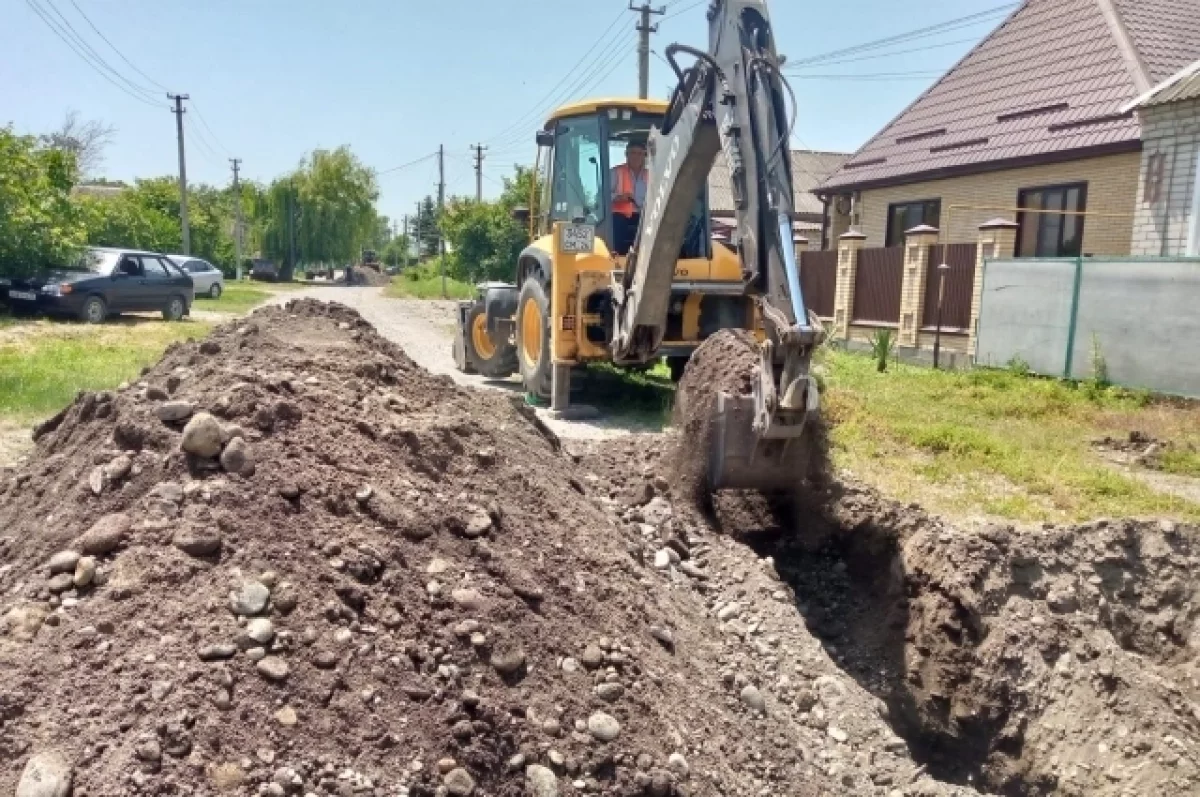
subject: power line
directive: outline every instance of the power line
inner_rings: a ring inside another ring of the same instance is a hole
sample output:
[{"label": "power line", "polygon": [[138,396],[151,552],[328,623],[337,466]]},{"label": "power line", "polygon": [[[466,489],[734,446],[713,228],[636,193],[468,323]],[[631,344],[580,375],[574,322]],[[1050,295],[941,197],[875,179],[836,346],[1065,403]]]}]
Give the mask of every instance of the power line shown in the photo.
[{"label": "power line", "polygon": [[696,0],[696,1],[670,15],[664,17],[663,22],[668,21],[702,5],[710,0]]},{"label": "power line", "polygon": [[104,35],[74,0],[70,0],[71,4],[97,35],[130,67],[136,72],[155,86],[163,91],[170,91],[167,87],[158,82],[139,68],[131,61],[114,45]]},{"label": "power line", "polygon": [[430,159],[438,156],[438,152],[435,151],[412,161],[388,169],[377,171],[376,176],[380,176],[398,171],[417,165]]},{"label": "power line", "polygon": [[227,156],[232,153],[224,145],[209,125],[194,100],[191,100],[191,110],[195,113],[198,120],[220,149],[224,151]]},{"label": "power line", "polygon": [[60,10],[54,4],[53,0],[43,0],[46,4],[61,21],[73,39],[105,69],[135,92],[146,95],[147,99],[155,96],[155,92],[134,82],[114,68],[77,32],[72,24]]},{"label": "power line", "polygon": [[852,80],[875,81],[911,79],[925,79],[944,75],[947,70],[925,70],[921,71],[859,74],[847,73],[838,74],[834,73],[826,74],[790,74],[789,79],[814,80]]},{"label": "power line", "polygon": [[81,59],[95,70],[98,74],[115,87],[134,99],[151,106],[158,107],[158,103],[150,100],[143,95],[134,92],[122,85],[104,71],[104,69],[95,63],[69,39],[60,27],[55,24],[42,9],[31,0],[26,0],[26,4],[34,11],[59,39]]},{"label": "power line", "polygon": [[797,68],[821,67],[872,60],[884,59],[900,55],[916,53],[967,43],[973,43],[978,41],[978,37],[971,37],[909,49],[843,59],[817,62],[810,65],[804,65]]}]

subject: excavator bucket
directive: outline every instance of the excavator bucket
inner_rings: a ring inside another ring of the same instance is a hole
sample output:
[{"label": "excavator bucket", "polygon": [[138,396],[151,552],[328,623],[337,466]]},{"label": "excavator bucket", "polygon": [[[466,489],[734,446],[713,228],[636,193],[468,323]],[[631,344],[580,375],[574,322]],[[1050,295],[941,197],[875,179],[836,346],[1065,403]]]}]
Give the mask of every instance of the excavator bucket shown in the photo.
[{"label": "excavator bucket", "polygon": [[709,449],[708,480],[710,489],[749,489],[769,492],[797,490],[810,477],[815,458],[825,456],[818,448],[824,443],[818,432],[818,398],[816,385],[806,378],[803,386],[805,407],[795,410],[777,408],[765,428],[755,420],[761,417],[762,397],[757,388],[754,396],[736,396],[723,391],[717,395]]}]

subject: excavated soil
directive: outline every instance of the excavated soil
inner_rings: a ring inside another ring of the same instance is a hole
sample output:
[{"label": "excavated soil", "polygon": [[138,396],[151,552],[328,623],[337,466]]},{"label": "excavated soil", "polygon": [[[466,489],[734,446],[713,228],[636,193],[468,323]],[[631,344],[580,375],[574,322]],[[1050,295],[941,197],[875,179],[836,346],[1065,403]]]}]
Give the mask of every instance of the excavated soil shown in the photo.
[{"label": "excavated soil", "polygon": [[427,374],[347,308],[302,299],[217,329],[208,340],[178,344],[137,383],[106,394],[85,394],[41,428],[31,458],[0,483],[0,795],[40,773],[73,781],[75,797],[118,795],[648,795],[749,795],[1197,794],[1195,528],[1120,521],[1022,532],[998,528],[972,535],[848,485],[787,502],[730,493],[702,511],[665,478],[676,443],[656,435],[565,447],[518,402]]}]

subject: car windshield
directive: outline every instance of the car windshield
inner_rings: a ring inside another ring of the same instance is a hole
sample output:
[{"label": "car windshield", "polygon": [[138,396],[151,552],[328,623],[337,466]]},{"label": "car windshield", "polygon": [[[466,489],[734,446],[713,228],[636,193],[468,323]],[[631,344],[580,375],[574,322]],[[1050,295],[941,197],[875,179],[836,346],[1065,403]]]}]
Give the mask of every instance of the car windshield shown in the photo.
[{"label": "car windshield", "polygon": [[66,267],[66,270],[96,273],[103,275],[110,274],[114,269],[118,259],[118,253],[93,249],[88,249]]}]

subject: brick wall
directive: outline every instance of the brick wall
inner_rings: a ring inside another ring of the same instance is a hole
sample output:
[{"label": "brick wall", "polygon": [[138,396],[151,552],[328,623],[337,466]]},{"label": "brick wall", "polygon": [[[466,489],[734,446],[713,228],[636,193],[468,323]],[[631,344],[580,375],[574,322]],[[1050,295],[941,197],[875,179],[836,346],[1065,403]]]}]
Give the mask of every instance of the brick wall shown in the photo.
[{"label": "brick wall", "polygon": [[1186,254],[1193,223],[1192,212],[1196,182],[1197,159],[1200,154],[1200,99],[1139,110],[1144,142],[1133,236],[1133,255],[1178,256]]},{"label": "brick wall", "polygon": [[[1129,215],[1125,217],[1090,218],[1085,222],[1083,252],[1100,255],[1130,255],[1135,207],[1142,156],[1135,152],[1044,165],[1005,170],[863,191],[858,206],[859,230],[867,236],[866,247],[876,247],[885,245],[888,208],[891,203],[933,199],[942,199],[942,240],[952,243],[974,242],[977,238],[979,225],[996,217],[1015,219],[1015,213],[996,210],[950,210],[951,205],[1017,207],[1020,189],[1076,182],[1088,182],[1087,211]],[[844,217],[832,223],[833,230],[844,228],[848,222]]]}]

